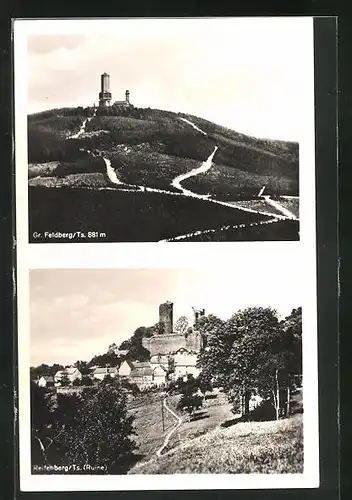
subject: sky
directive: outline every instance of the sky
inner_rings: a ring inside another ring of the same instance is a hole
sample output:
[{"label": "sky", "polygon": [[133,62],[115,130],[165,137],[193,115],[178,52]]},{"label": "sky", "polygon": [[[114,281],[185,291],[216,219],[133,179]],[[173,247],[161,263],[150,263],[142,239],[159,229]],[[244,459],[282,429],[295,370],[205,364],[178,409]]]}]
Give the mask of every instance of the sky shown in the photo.
[{"label": "sky", "polygon": [[28,89],[28,113],[67,106],[87,106],[97,102],[100,89],[100,74],[109,72],[112,100],[122,100],[126,89],[130,90],[130,102],[138,107],[148,107],[192,114],[205,118],[243,133],[259,137],[298,141],[304,110],[302,95],[306,92],[306,75],[310,60],[309,55],[312,48],[312,20],[307,18],[214,18],[210,19],[149,19],[102,21],[41,21],[32,22],[27,39]]},{"label": "sky", "polygon": [[206,314],[214,314],[225,320],[241,308],[252,306],[272,307],[278,311],[280,318],[288,315],[292,309],[301,306],[302,287],[301,282],[303,273],[299,272],[294,249],[290,255],[275,253],[263,259],[258,258],[247,266],[241,261],[234,261],[225,267],[166,269],[36,269],[30,271],[30,333],[31,367],[43,363],[52,364],[56,362],[64,365],[73,363],[79,359],[89,361],[94,355],[105,353],[111,343],[119,344],[131,336],[137,327],[154,325],[158,320],[158,308],[160,303],[170,300],[174,303],[174,323],[182,314],[192,319],[192,307],[205,309]]}]

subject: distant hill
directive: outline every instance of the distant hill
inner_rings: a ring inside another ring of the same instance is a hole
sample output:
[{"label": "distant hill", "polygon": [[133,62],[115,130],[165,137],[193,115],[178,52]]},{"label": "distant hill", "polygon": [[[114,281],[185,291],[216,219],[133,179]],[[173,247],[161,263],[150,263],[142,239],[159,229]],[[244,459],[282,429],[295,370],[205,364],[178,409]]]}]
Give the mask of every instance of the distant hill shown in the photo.
[{"label": "distant hill", "polygon": [[[80,149],[98,150],[110,159],[122,181],[129,183],[148,183],[150,187],[170,188],[170,182],[177,175],[195,167],[197,162],[206,160],[216,144],[220,147],[214,159],[212,173],[187,181],[194,186],[195,182],[213,194],[221,194],[223,198],[236,198],[256,194],[263,184],[267,186],[266,190],[268,194],[298,195],[298,143],[259,139],[241,134],[196,116],[154,109],[142,109],[134,108],[121,110],[113,108],[98,110],[97,115],[90,121],[84,134],[77,139],[65,140],[69,135],[78,131],[84,119],[93,113],[93,108],[65,108],[37,113],[28,117],[29,163],[41,163],[51,161],[65,162],[54,173],[58,175],[104,173],[103,164],[98,162],[94,165],[83,163],[86,156]],[[209,135],[202,134],[181,118],[188,119]],[[52,172],[42,172],[41,177],[52,176]],[[92,178],[92,184],[94,187],[96,177]]]},{"label": "distant hill", "polygon": [[[108,224],[107,241],[116,241],[117,235],[123,236],[121,241],[152,241],[189,232],[193,229],[217,228],[226,224],[234,225],[258,219],[250,211],[238,213],[229,207],[176,195],[183,194],[171,183],[175,178],[197,168],[217,149],[210,169],[182,181],[182,187],[201,196],[209,195],[217,201],[232,202],[256,199],[261,188],[265,185],[265,194],[278,198],[283,195],[299,196],[299,148],[297,143],[251,137],[189,114],[146,108],[120,108],[113,106],[109,108],[97,108],[95,117],[93,108],[66,108],[49,110],[28,116],[28,134],[29,176],[32,230],[41,232],[49,227],[66,231],[74,219],[78,229],[96,229]],[[152,233],[133,235],[123,224],[122,214],[127,214],[136,226],[151,225]],[[159,223],[161,228],[179,225],[174,231],[154,233]],[[265,211],[272,215],[276,211],[262,201]],[[109,227],[114,213],[117,227]],[[96,191],[94,202],[87,190]],[[111,175],[118,179],[118,183],[112,183]],[[111,167],[109,177],[106,160]],[[93,205],[97,208],[93,214],[90,210]],[[44,215],[43,202],[48,206]]]}]

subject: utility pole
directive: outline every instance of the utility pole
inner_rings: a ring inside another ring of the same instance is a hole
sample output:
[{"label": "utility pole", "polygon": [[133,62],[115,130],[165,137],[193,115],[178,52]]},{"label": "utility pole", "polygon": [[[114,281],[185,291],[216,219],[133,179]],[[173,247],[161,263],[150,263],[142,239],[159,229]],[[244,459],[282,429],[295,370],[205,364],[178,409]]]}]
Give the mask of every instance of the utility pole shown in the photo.
[{"label": "utility pole", "polygon": [[162,421],[163,433],[165,429],[164,418],[164,398],[161,402],[161,407]]}]

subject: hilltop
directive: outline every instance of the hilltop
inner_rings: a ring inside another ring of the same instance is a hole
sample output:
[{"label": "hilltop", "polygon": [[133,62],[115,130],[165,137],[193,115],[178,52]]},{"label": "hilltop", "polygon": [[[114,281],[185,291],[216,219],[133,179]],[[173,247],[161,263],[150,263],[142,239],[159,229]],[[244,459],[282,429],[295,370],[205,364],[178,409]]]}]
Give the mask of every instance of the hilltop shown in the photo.
[{"label": "hilltop", "polygon": [[[147,108],[112,108],[64,108],[28,115],[28,137],[29,177],[32,231],[41,231],[49,228],[68,231],[74,220],[76,229],[103,230],[107,223],[106,240],[116,241],[156,241],[205,230],[222,228],[226,224],[236,229],[238,225],[266,220],[268,216],[284,219],[283,212],[257,195],[265,185],[265,194],[277,200],[293,214],[292,219],[298,218],[298,199],[294,202],[281,196],[298,197],[299,167],[298,143],[253,138],[192,115]],[[125,225],[123,218],[127,213],[133,226],[141,228],[138,233]],[[190,175],[186,174],[198,169],[214,153],[208,166]],[[112,214],[116,214],[115,227],[109,224]],[[178,227],[171,231],[166,229],[176,223]],[[231,233],[228,239],[242,239]],[[291,236],[272,239],[297,239]],[[243,239],[252,239],[247,234]],[[298,232],[295,224],[293,233]],[[94,203],[95,213],[91,212]]]}]

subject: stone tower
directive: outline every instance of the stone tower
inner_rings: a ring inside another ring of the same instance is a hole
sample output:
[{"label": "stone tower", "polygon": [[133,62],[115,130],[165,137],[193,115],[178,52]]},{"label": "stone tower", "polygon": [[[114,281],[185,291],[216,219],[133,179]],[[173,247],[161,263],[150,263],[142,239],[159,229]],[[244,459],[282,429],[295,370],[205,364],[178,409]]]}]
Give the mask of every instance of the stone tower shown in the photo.
[{"label": "stone tower", "polygon": [[130,94],[129,90],[126,90],[125,95],[126,104],[130,104]]},{"label": "stone tower", "polygon": [[200,317],[205,315],[205,311],[204,307],[203,309],[198,309],[192,308],[194,313],[194,323],[196,323],[196,322],[199,318]]},{"label": "stone tower", "polygon": [[163,332],[161,333],[168,335],[168,334],[172,334],[173,330],[173,303],[169,301],[166,302],[159,305],[159,322],[163,327]]},{"label": "stone tower", "polygon": [[104,72],[101,76],[101,90],[99,94],[99,106],[110,106],[112,95],[111,97],[110,86],[110,78],[109,74],[105,73]]}]

